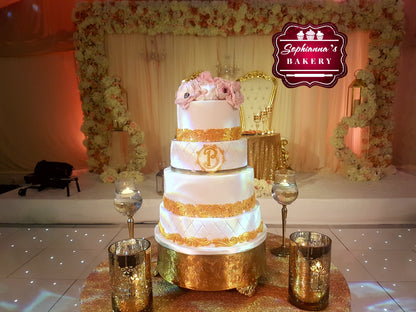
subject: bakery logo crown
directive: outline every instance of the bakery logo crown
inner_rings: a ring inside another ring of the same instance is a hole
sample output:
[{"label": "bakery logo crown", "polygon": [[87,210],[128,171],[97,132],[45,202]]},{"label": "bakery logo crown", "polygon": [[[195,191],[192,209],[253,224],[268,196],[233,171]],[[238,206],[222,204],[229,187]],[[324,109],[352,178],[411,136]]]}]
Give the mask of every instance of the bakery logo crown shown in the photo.
[{"label": "bakery logo crown", "polygon": [[[324,39],[324,33],[322,33],[319,29],[316,33],[311,29],[309,29],[306,33],[306,39],[310,41],[315,40],[322,40]],[[297,36],[297,40],[304,40],[305,38],[305,33],[301,30],[296,34]],[[316,35],[316,39],[315,39],[315,35]]]}]

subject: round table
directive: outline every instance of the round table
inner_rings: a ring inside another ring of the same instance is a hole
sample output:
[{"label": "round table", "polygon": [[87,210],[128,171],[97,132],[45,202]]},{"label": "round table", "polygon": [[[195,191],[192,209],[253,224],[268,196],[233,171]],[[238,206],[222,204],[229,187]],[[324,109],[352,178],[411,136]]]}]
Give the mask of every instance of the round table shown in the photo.
[{"label": "round table", "polygon": [[[153,311],[164,312],[218,311],[231,312],[303,311],[291,305],[288,301],[288,258],[278,258],[269,251],[281,243],[281,236],[269,233],[266,240],[266,273],[259,279],[259,283],[253,296],[248,297],[240,293],[235,289],[215,292],[183,289],[169,283],[158,275],[153,278]],[[112,311],[111,304],[111,292],[110,288],[108,262],[106,261],[99,264],[88,277],[85,283],[80,296],[81,306],[81,312],[102,312]],[[329,305],[325,311],[350,311],[350,302],[351,298],[348,284],[339,269],[332,264],[331,268]],[[152,245],[152,262],[155,270],[157,258],[157,244],[153,237],[149,239]]]},{"label": "round table", "polygon": [[280,134],[274,133],[275,134],[255,135],[245,135],[247,142],[247,162],[254,170],[254,178],[274,181],[274,172],[281,167],[285,167],[283,160],[281,140]]}]

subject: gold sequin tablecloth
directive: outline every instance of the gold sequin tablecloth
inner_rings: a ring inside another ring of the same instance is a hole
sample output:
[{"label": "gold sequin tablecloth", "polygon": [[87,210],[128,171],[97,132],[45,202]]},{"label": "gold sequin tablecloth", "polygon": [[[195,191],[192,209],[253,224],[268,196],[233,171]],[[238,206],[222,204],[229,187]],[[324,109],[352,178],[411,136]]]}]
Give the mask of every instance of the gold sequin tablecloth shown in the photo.
[{"label": "gold sequin tablecloth", "polygon": [[274,171],[278,169],[281,164],[281,141],[280,134],[276,133],[275,134],[255,135],[249,135],[245,136],[247,139],[247,161],[249,166],[253,167],[254,171],[254,175],[256,179],[274,180]]},{"label": "gold sequin tablecloth", "polygon": [[[281,241],[281,236],[268,233],[266,241],[266,274],[260,278],[255,294],[251,297],[247,297],[234,289],[225,291],[207,292],[182,289],[163,280],[160,276],[153,277],[153,312],[193,312],[202,311],[247,312],[303,311],[291,305],[288,301],[288,258],[278,258],[271,254],[270,250],[279,245]],[[103,262],[88,276],[81,293],[81,312],[111,312],[111,292],[109,282],[109,275],[108,262]],[[338,268],[332,265],[331,270],[329,306],[324,311],[350,311],[350,293],[348,285]],[[154,238],[150,238],[152,245],[152,260],[156,266],[157,254],[157,244]]]}]

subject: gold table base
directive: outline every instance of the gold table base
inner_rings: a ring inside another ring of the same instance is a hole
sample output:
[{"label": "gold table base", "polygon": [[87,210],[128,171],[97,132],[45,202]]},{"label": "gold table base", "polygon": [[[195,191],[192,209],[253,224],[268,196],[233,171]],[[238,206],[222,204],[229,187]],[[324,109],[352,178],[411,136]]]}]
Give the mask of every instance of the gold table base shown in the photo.
[{"label": "gold table base", "polygon": [[[281,244],[281,236],[268,233],[266,241],[266,270],[263,276],[259,278],[254,295],[250,297],[244,295],[235,290],[215,291],[198,291],[181,288],[166,281],[160,275],[153,277],[153,312],[185,312],[210,311],[233,312],[255,312],[302,311],[288,302],[288,257],[280,258],[271,254],[270,250]],[[80,296],[81,312],[111,312],[111,295],[108,262],[106,261],[96,267],[86,280]],[[331,266],[329,306],[324,311],[349,312],[351,297],[347,282],[337,267]],[[156,270],[156,266],[158,254],[158,245],[153,238],[148,238],[152,245],[152,257],[153,269]]]}]

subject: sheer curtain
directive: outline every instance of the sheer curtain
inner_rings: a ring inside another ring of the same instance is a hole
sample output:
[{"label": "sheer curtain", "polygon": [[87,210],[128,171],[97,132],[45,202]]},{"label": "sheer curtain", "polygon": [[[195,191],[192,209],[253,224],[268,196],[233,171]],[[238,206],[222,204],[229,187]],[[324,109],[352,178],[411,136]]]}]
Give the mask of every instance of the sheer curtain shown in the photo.
[{"label": "sheer curtain", "polygon": [[0,107],[0,174],[7,173],[31,172],[38,161],[44,160],[68,162],[77,169],[88,169],[86,149],[83,143],[85,136],[80,130],[83,120],[83,116],[78,88],[76,69],[73,52],[60,52],[50,54],[27,57],[20,57],[0,58],[0,84],[2,88],[2,101]]},{"label": "sheer curtain", "polygon": [[[147,164],[144,172],[155,172],[162,163],[169,164],[170,141],[174,138],[176,127],[176,107],[174,100],[176,91],[182,80],[195,72],[208,70],[217,75],[216,65],[220,63],[238,66],[238,76],[253,70],[260,70],[270,74],[273,64],[273,48],[271,36],[204,37],[164,35],[150,36],[139,34],[107,35],[106,39],[109,62],[109,74],[120,77],[128,95],[128,105],[132,118],[145,133],[145,142],[148,152]],[[326,168],[336,171],[337,165],[333,147],[328,143],[338,121],[344,116],[348,86],[353,80],[355,71],[366,66],[367,58],[368,34],[364,32],[348,33],[347,55],[348,75],[338,81],[334,88],[309,87],[286,88],[280,81],[271,126],[290,142],[288,146],[291,166],[300,173]]]}]

